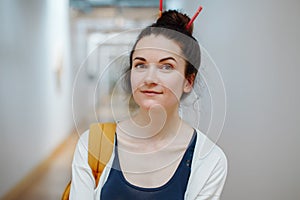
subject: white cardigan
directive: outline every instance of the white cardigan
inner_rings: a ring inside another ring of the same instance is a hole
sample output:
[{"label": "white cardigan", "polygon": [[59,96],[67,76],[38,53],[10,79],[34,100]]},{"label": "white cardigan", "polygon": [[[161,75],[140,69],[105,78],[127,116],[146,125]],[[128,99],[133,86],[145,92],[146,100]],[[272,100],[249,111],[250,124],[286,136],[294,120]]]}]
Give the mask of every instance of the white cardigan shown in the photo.
[{"label": "white cardigan", "polygon": [[[225,155],[221,149],[210,140],[204,134],[197,130],[197,139],[192,162],[191,171],[185,195],[185,200],[215,200],[219,199],[224,185],[227,174],[227,160]],[[109,162],[106,166],[100,178],[97,188],[95,188],[95,180],[88,163],[88,139],[89,131],[87,131],[80,137],[75,151],[72,166],[72,179],[70,195],[70,200],[99,200],[102,186],[104,185],[108,177],[114,157],[114,150]]]}]

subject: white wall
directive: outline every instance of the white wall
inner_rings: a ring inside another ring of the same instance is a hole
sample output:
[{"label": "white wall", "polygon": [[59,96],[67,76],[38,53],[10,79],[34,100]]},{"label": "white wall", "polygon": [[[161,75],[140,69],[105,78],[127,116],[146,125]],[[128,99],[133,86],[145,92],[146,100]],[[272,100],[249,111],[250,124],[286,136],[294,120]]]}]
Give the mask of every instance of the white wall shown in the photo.
[{"label": "white wall", "polygon": [[[55,0],[32,0],[20,1],[2,0],[0,3],[0,128],[0,156],[1,160],[0,169],[0,198],[8,191],[44,159],[59,145],[72,129],[73,125],[71,111],[71,87],[70,64],[68,52],[69,40],[67,36],[68,30],[68,1]],[[57,64],[55,60],[60,56],[57,53],[60,48],[63,53],[63,60],[61,65]],[[59,85],[55,70],[62,66],[61,82]]]},{"label": "white wall", "polygon": [[224,130],[218,143],[224,150],[229,160],[229,173],[222,199],[227,200],[235,200],[239,199],[248,200],[258,199],[279,200],[286,199],[293,200],[300,199],[300,192],[299,188],[300,182],[300,148],[299,144],[300,140],[300,97],[299,88],[300,61],[299,57],[300,47],[300,1],[292,0],[281,1],[277,0],[229,0],[225,1],[191,1],[183,8],[192,16],[199,4],[204,5],[204,9],[196,21],[195,30],[197,38],[204,45],[218,65],[223,77],[227,93],[227,115]]}]

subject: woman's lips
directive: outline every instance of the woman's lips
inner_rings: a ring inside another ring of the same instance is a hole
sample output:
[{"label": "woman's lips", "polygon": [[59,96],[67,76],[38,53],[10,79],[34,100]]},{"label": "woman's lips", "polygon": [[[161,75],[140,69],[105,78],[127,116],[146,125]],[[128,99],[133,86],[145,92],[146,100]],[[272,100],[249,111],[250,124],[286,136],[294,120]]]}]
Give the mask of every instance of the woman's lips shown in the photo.
[{"label": "woman's lips", "polygon": [[146,95],[151,96],[162,94],[162,92],[151,90],[142,90],[141,92]]}]

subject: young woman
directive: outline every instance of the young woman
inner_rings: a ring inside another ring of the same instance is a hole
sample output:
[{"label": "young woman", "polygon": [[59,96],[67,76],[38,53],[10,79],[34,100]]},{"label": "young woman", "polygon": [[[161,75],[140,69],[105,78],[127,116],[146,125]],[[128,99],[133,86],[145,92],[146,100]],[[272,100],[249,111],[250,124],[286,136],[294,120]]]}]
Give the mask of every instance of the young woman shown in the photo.
[{"label": "young woman", "polygon": [[96,188],[94,178],[88,164],[88,154],[87,150],[88,136],[88,131],[82,135],[75,151],[72,169],[72,181],[70,199],[98,199],[105,200],[152,199],[156,200],[163,199],[179,200],[210,199],[219,199],[225,182],[227,171],[227,163],[225,155],[219,147],[215,145],[203,157],[204,145],[211,142],[205,135],[185,122],[180,118],[178,110],[180,101],[192,91],[194,82],[200,63],[200,48],[198,43],[192,35],[192,26],[187,28],[190,18],[176,11],[165,11],[157,21],[157,22],[146,28],[139,35],[130,55],[130,67],[127,72],[133,98],[138,107],[138,111],[129,119],[117,123],[115,145],[113,153],[101,176],[99,184]]}]

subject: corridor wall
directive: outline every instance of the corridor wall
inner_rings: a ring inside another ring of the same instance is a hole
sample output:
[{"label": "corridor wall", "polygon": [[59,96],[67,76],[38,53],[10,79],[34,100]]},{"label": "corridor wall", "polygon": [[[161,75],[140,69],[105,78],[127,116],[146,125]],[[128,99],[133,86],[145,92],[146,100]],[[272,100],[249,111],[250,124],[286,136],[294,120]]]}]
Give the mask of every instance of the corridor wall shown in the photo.
[{"label": "corridor wall", "polygon": [[66,138],[73,128],[73,124],[71,110],[71,65],[69,57],[68,20],[68,1],[55,0],[47,1],[34,0],[24,1],[1,0],[0,5],[0,122],[0,156],[1,160],[0,169],[0,198],[14,187],[30,172],[40,163],[48,157],[59,144]]}]

